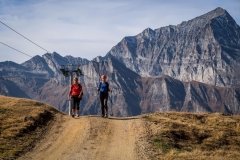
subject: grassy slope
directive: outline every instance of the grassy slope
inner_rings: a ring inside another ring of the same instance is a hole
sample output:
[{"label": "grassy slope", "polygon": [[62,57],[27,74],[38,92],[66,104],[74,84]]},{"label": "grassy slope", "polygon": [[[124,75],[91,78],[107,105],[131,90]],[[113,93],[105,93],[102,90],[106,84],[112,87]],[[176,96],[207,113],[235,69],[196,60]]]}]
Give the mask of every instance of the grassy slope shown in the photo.
[{"label": "grassy slope", "polygon": [[20,155],[20,154],[25,152],[32,148],[35,142],[40,139],[49,124],[54,118],[58,112],[53,108],[45,104],[35,101],[24,99],[4,97],[5,96],[0,96],[0,159],[14,159]]},{"label": "grassy slope", "polygon": [[148,129],[148,144],[151,149],[149,156],[153,159],[194,159],[198,160],[203,159],[239,159],[240,155],[240,116],[225,116],[221,114],[203,114],[181,113],[173,113],[157,113],[145,116],[146,122],[146,126]]}]

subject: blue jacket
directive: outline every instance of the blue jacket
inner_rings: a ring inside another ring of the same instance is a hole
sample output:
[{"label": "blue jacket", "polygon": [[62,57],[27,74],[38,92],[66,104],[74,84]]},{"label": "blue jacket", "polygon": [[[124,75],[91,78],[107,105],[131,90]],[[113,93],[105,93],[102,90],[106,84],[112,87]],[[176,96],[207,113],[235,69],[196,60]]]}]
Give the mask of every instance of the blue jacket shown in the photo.
[{"label": "blue jacket", "polygon": [[109,83],[107,82],[100,82],[99,84],[98,91],[100,91],[100,93],[105,93],[106,94],[110,91],[109,88]]}]

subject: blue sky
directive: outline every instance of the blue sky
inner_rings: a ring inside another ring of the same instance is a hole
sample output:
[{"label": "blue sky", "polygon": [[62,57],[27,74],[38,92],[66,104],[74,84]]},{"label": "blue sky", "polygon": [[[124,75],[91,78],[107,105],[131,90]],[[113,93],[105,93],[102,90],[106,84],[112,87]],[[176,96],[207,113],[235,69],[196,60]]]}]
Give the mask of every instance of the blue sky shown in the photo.
[{"label": "blue sky", "polygon": [[[240,0],[203,0],[199,1],[193,0],[108,0],[21,0],[0,0],[0,20],[6,23],[21,33],[39,44],[51,52],[55,51],[64,56],[69,55],[85,58],[90,60],[99,55],[103,56],[125,36],[129,36],[138,34],[148,27],[154,29],[169,25],[176,25],[182,22],[203,14],[216,8],[221,7],[227,10],[231,14],[238,24],[240,24]],[[43,55],[45,52],[22,38],[4,26],[0,24],[0,41],[8,44],[18,49],[31,55]],[[0,44],[0,61],[9,60],[22,63],[30,58],[18,53]]]}]

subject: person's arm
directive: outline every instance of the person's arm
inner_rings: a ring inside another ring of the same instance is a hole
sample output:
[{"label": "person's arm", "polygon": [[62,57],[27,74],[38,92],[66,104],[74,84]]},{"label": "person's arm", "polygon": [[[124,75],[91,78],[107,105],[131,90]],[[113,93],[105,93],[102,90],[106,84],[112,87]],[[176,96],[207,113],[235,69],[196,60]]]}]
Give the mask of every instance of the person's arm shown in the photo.
[{"label": "person's arm", "polygon": [[101,86],[101,82],[99,82],[98,89],[97,89],[99,93]]}]

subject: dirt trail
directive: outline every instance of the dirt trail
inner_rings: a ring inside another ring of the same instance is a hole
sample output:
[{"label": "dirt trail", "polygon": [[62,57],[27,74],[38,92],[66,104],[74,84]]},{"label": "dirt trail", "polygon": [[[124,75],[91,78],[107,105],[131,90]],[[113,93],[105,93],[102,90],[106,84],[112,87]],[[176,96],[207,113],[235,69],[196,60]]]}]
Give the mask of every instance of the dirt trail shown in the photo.
[{"label": "dirt trail", "polygon": [[52,127],[47,135],[31,152],[20,158],[21,159],[34,159],[55,160],[59,159],[68,160],[99,160],[103,159],[106,160],[126,160],[145,159],[144,154],[141,150],[141,144],[139,140],[142,132],[144,134],[144,127],[143,122],[140,118],[130,119],[120,119],[114,118],[106,119],[98,117],[82,117],[75,119],[67,117],[64,117],[61,121],[57,121],[53,127]]}]

